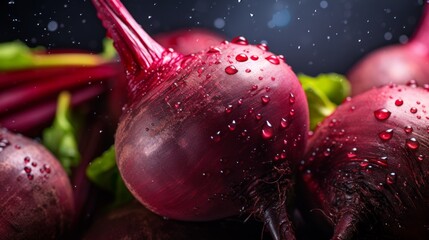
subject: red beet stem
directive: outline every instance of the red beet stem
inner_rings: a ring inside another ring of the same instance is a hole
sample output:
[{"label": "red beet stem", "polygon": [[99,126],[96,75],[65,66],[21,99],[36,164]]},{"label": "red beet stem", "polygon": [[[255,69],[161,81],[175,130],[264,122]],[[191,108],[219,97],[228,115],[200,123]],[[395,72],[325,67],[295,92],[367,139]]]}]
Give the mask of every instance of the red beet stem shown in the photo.
[{"label": "red beet stem", "polygon": [[155,62],[161,59],[164,48],[160,45],[147,34],[133,18],[120,1],[116,0],[109,1],[103,0],[93,0],[94,5],[98,8],[98,15],[109,34],[115,41],[115,46],[120,56],[122,61],[132,61],[123,63],[131,75],[137,75],[136,73],[139,69],[144,70],[150,67]]},{"label": "red beet stem", "polygon": [[[57,100],[55,99],[48,102],[44,102],[32,107],[25,108],[20,111],[0,118],[0,126],[11,130],[12,131],[22,133],[28,133],[34,131],[40,127],[48,125],[50,120],[54,117],[56,110]],[[87,87],[78,90],[72,93],[71,105],[76,106],[88,101],[101,94],[104,90],[103,86],[97,85]]]},{"label": "red beet stem", "polygon": [[267,208],[264,212],[264,218],[266,226],[271,234],[273,240],[278,240],[282,239],[293,240],[295,239],[294,231],[290,220],[284,204],[279,204],[279,206]]},{"label": "red beet stem", "polygon": [[415,44],[419,51],[422,51],[425,55],[429,55],[429,2],[426,2],[424,6],[424,7],[419,25],[418,29],[414,34],[411,39],[411,43]]},{"label": "red beet stem", "polygon": [[335,228],[333,236],[330,240],[343,240],[352,239],[357,234],[358,230],[357,225],[359,221],[359,217],[356,215],[360,213],[354,213],[351,211],[345,211],[341,216]]},{"label": "red beet stem", "polygon": [[46,79],[41,83],[34,83],[32,82],[0,93],[0,115],[9,112],[9,113],[15,111],[21,107],[31,105],[48,97],[53,96],[49,93],[54,93],[63,90],[74,88],[78,86],[106,79],[116,74],[116,70],[108,66],[100,66],[102,67],[88,68],[90,69],[83,68],[73,74],[66,74],[60,77],[56,76],[51,79]]}]

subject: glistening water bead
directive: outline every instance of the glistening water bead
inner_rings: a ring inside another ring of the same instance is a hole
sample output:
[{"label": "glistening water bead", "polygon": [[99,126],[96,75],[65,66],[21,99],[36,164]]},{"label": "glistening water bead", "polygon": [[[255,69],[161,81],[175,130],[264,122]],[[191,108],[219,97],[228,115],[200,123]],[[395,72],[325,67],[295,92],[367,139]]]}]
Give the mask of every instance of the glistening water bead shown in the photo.
[{"label": "glistening water bead", "polygon": [[380,108],[382,109],[377,109],[379,110],[374,111],[374,115],[376,119],[382,121],[388,119],[390,117],[391,113],[390,111],[384,108]]}]

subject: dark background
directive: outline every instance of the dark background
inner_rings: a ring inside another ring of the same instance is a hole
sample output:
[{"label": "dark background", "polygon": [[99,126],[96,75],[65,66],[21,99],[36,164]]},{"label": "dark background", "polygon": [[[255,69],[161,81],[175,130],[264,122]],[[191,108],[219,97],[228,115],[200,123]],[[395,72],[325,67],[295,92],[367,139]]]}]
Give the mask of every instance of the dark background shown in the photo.
[{"label": "dark background", "polygon": [[[266,42],[274,53],[283,54],[295,71],[314,75],[323,72],[337,72],[344,73],[362,56],[372,50],[385,45],[406,42],[416,27],[422,11],[423,0],[289,0],[225,0],[211,1],[201,0],[173,1],[126,0],[122,1],[139,23],[151,34],[187,27],[204,27],[225,35],[228,40],[237,35],[243,35],[252,43]],[[31,46],[41,45],[50,48],[74,48],[95,51],[101,51],[101,40],[104,36],[105,32],[97,18],[90,0],[61,1],[57,0],[0,0],[0,42],[19,39]]]}]

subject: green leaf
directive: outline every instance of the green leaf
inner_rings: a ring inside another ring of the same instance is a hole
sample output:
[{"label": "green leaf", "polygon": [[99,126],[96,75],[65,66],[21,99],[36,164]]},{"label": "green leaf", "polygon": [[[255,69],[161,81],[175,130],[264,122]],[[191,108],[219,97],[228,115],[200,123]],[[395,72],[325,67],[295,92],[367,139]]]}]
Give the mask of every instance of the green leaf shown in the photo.
[{"label": "green leaf", "polygon": [[10,70],[29,67],[34,65],[33,62],[32,52],[30,48],[29,48],[23,43],[19,41],[14,41],[12,42],[6,42],[0,44],[0,70]]},{"label": "green leaf", "polygon": [[309,106],[310,116],[310,128],[313,129],[325,118],[331,114],[336,108],[350,93],[350,85],[346,78],[342,75],[334,73],[328,74],[320,74],[316,77],[312,77],[304,74],[298,74],[298,77],[306,94]]},{"label": "green leaf", "polygon": [[87,176],[94,184],[103,189],[111,193],[115,196],[115,200],[114,205],[119,205],[123,203],[128,202],[134,198],[126,187],[124,183],[117,167],[116,162],[114,146],[112,146],[102,154],[102,155],[95,159],[91,162],[86,171]]},{"label": "green leaf", "polygon": [[43,131],[43,137],[42,137],[44,146],[48,148],[57,158],[60,162],[68,174],[72,173],[71,172],[71,167],[74,167],[78,165],[80,161],[80,153],[79,153],[75,129],[74,125],[77,125],[77,121],[71,117],[71,113],[70,106],[71,95],[67,92],[61,92],[58,98],[58,103],[55,118],[51,127],[47,128]]}]

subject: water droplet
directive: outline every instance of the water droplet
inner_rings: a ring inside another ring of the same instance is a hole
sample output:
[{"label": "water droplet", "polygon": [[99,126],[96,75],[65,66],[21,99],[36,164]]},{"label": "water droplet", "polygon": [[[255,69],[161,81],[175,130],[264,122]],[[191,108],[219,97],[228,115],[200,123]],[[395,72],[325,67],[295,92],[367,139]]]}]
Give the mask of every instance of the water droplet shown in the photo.
[{"label": "water droplet", "polygon": [[45,172],[49,174],[50,172],[51,174],[51,170],[49,165],[45,164],[44,163],[43,168],[45,171]]},{"label": "water droplet", "polygon": [[414,114],[417,113],[417,108],[413,107],[411,109],[410,107],[410,112]]},{"label": "water droplet", "polygon": [[273,137],[274,131],[272,126],[270,122],[268,121],[266,121],[266,122],[262,129],[262,137],[265,139],[269,139]]},{"label": "water droplet", "polygon": [[228,125],[228,129],[231,131],[234,131],[236,128],[236,121],[234,120]]},{"label": "water droplet", "polygon": [[269,51],[269,48],[267,44],[263,43],[259,44],[258,43],[257,47],[262,50],[265,51]]},{"label": "water droplet", "polygon": [[238,36],[234,38],[233,38],[231,42],[232,43],[238,44],[241,45],[248,45],[248,42],[246,38],[242,36]]},{"label": "water droplet", "polygon": [[357,156],[356,151],[357,153],[357,148],[352,148],[352,150],[351,151],[347,153],[347,157],[350,158],[355,158]]},{"label": "water droplet", "polygon": [[419,147],[419,143],[416,138],[410,138],[406,140],[406,145],[409,149],[414,150],[418,149]]},{"label": "water droplet", "polygon": [[331,149],[330,148],[326,148],[324,152],[323,153],[324,156],[326,157],[330,156],[331,152]]},{"label": "water droplet", "polygon": [[364,159],[360,164],[361,167],[364,168],[368,167],[369,163],[368,159]]},{"label": "water droplet", "polygon": [[214,134],[216,135],[213,135],[210,137],[212,141],[217,142],[219,142],[221,139],[221,132],[219,131]]},{"label": "water droplet", "polygon": [[404,102],[403,101],[402,99],[398,99],[395,101],[395,105],[398,106],[402,106]]},{"label": "water droplet", "polygon": [[31,173],[32,169],[29,167],[24,167],[24,171],[27,173]]},{"label": "water droplet", "polygon": [[259,113],[255,115],[255,119],[259,121],[260,120],[262,119],[262,115],[263,114]]},{"label": "water droplet", "polygon": [[238,71],[235,66],[231,65],[229,67],[228,65],[225,69],[225,72],[229,75],[233,75],[237,73]]},{"label": "water droplet", "polygon": [[258,80],[263,80],[263,78],[264,77],[260,76],[259,75]]},{"label": "water droplet", "polygon": [[419,154],[417,158],[419,161],[423,161],[425,158],[425,156],[421,154],[420,155]]},{"label": "water droplet", "polygon": [[293,93],[289,93],[289,102],[290,104],[294,104],[296,100],[296,99]]},{"label": "water droplet", "polygon": [[396,179],[397,179],[396,173],[392,172],[388,174],[387,173],[386,179],[386,183],[388,184],[392,184],[396,183]]},{"label": "water droplet", "polygon": [[279,65],[280,63],[280,61],[278,57],[274,55],[269,55],[271,56],[266,57],[266,61],[267,60],[271,63],[275,65]]},{"label": "water droplet", "polygon": [[30,164],[34,167],[37,167],[37,162],[33,162]]},{"label": "water droplet", "polygon": [[217,53],[221,53],[221,52],[220,48],[216,47],[211,47],[208,51],[208,53],[214,54]]},{"label": "water droplet", "polygon": [[243,103],[243,99],[241,98],[237,101],[238,105],[242,105]]},{"label": "water droplet", "polygon": [[236,57],[236,60],[239,62],[244,62],[248,60],[248,56],[246,54],[242,53],[240,55],[239,53]]},{"label": "water droplet", "polygon": [[374,114],[375,118],[381,121],[385,120],[389,118],[391,114],[391,112],[384,108],[380,109],[379,109],[375,111],[374,110]]},{"label": "water droplet", "polygon": [[251,90],[254,91],[258,89],[258,85],[252,85]]},{"label": "water droplet", "polygon": [[245,71],[246,73],[250,73],[251,71],[251,69],[246,69]]},{"label": "water droplet", "polygon": [[26,156],[24,159],[24,163],[26,163],[26,164],[30,162],[30,157]]},{"label": "water droplet", "polygon": [[254,61],[255,61],[259,59],[259,57],[255,55],[253,55],[249,58]]},{"label": "water droplet", "polygon": [[262,104],[266,105],[267,104],[270,102],[270,97],[267,95],[263,95],[265,96],[261,96],[261,98]]},{"label": "water droplet", "polygon": [[378,134],[380,139],[384,141],[390,140],[392,138],[393,134],[393,129],[388,129],[384,131],[383,131]]},{"label": "water droplet", "polygon": [[34,179],[34,175],[30,174],[28,174],[27,177],[29,180],[33,180]]},{"label": "water droplet", "polygon": [[233,106],[231,105],[227,105],[229,106],[225,107],[225,113],[229,114],[230,113],[232,112],[233,108]]},{"label": "water droplet", "polygon": [[282,128],[287,128],[288,127],[288,123],[287,119],[283,118],[282,118],[280,122],[281,129]]},{"label": "water droplet", "polygon": [[413,131],[413,128],[410,126],[408,125],[404,127],[404,131],[409,134],[410,133],[414,132]]},{"label": "water droplet", "polygon": [[379,157],[376,161],[376,165],[377,164],[382,167],[387,167],[388,165],[387,160],[388,160],[387,156],[381,156],[383,157]]},{"label": "water droplet", "polygon": [[291,109],[289,112],[290,117],[291,116],[294,116],[295,114],[295,109]]}]

